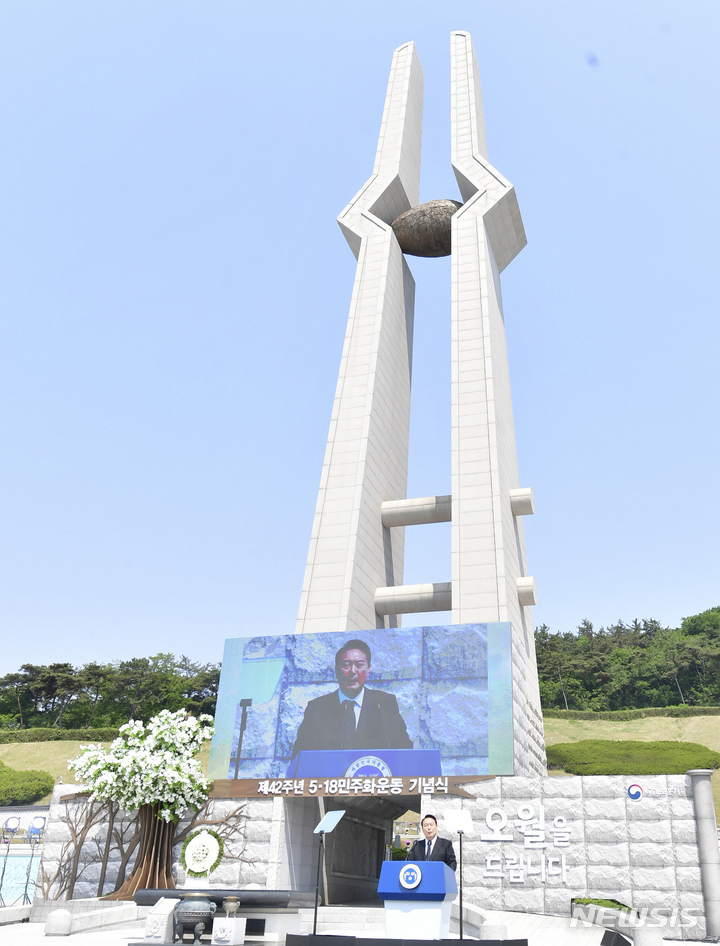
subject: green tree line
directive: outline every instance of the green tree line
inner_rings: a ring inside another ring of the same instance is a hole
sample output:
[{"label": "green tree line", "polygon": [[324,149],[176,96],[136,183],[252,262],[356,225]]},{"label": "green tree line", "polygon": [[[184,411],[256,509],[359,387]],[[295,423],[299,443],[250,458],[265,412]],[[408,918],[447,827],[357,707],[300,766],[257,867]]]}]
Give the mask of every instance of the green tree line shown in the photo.
[{"label": "green tree line", "polygon": [[720,606],[682,620],[680,629],[665,628],[656,620],[636,620],[628,624],[622,622],[595,630],[591,622],[584,619],[575,633],[552,633],[546,624],[535,630],[541,701],[544,708],[591,710],[595,711],[680,705],[720,705]]},{"label": "green tree line", "polygon": [[[575,633],[554,633],[544,624],[535,633],[541,700],[544,708],[604,711],[680,705],[720,705],[720,606],[684,619],[679,629],[665,628],[657,620],[638,620],[595,629],[589,620],[582,621]],[[117,727],[131,718],[146,721],[163,709],[214,714],[221,665],[196,663],[184,657],[161,653],[154,656],[104,664],[90,662],[78,668],[69,663],[25,664],[17,671],[0,678],[0,728],[54,727],[71,729]]]},{"label": "green tree line", "polygon": [[71,729],[113,727],[124,724],[129,719],[148,720],[162,709],[176,710],[184,708],[195,714],[204,713],[214,714],[221,665],[196,663],[184,657],[161,653],[149,658],[137,658],[105,664],[92,662],[76,668],[71,663],[55,663],[47,665],[23,664],[19,670],[0,678],[0,728],[54,727]]}]

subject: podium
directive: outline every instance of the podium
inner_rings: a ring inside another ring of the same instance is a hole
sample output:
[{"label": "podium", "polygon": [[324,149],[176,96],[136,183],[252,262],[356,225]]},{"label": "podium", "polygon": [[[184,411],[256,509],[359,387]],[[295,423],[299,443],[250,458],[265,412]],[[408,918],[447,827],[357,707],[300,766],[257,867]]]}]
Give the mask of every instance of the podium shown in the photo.
[{"label": "podium", "polygon": [[301,778],[305,777],[324,778],[354,778],[405,776],[442,776],[442,768],[439,750],[425,749],[388,749],[374,750],[357,749],[353,750],[303,750],[291,760],[286,771],[286,778]]},{"label": "podium", "polygon": [[449,927],[452,902],[457,895],[458,889],[454,872],[442,861],[386,861],[382,865],[377,894],[384,901],[386,934],[388,938],[403,940],[437,940],[449,938]]}]

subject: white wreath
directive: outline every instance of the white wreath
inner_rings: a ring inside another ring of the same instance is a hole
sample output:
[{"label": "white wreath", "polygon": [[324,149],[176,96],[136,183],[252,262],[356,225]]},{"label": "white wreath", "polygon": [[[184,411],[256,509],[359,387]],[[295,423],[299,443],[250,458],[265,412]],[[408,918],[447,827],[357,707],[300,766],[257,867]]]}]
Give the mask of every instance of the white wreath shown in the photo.
[{"label": "white wreath", "polygon": [[189,839],[184,849],[184,868],[196,875],[206,874],[212,870],[219,858],[221,851],[220,844],[216,836],[203,829]]}]

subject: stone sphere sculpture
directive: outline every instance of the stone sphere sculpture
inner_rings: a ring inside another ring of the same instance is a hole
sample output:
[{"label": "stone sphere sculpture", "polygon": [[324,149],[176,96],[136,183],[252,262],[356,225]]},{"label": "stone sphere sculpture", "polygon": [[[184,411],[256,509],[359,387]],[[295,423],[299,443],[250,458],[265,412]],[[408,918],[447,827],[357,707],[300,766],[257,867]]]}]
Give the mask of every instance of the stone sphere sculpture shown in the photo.
[{"label": "stone sphere sculpture", "polygon": [[440,199],[427,202],[410,209],[397,217],[391,225],[403,253],[423,257],[441,257],[451,255],[451,218],[463,204],[452,199]]}]

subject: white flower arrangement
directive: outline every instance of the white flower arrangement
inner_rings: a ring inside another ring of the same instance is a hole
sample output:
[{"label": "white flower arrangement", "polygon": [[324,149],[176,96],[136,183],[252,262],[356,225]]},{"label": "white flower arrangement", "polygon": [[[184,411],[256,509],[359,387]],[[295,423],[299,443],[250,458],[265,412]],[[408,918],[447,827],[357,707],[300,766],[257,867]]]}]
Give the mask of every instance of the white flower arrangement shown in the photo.
[{"label": "white flower arrangement", "polygon": [[200,808],[207,798],[208,782],[195,755],[213,735],[213,718],[207,714],[195,719],[182,710],[173,713],[164,709],[147,723],[132,720],[120,728],[120,735],[107,750],[93,744],[81,746],[80,754],[68,763],[68,768],[73,769],[80,780],[92,790],[91,798],[117,802],[124,810],[132,811],[146,804],[161,806],[158,817],[167,822],[176,822],[188,807]]},{"label": "white flower arrangement", "polygon": [[181,863],[189,876],[194,877],[206,876],[216,869],[222,859],[224,847],[222,839],[217,832],[207,829],[202,829],[189,835],[184,844],[181,853]]}]

